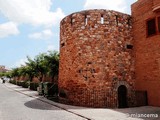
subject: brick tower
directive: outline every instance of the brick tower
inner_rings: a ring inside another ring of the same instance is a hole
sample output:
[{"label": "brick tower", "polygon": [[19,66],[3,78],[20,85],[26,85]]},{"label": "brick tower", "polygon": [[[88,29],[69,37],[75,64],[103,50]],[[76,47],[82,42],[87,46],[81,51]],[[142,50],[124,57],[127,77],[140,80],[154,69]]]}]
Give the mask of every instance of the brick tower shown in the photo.
[{"label": "brick tower", "polygon": [[115,11],[103,10],[98,10],[88,10],[74,13],[66,17],[61,21],[60,30],[60,56],[59,79],[59,89],[60,101],[63,102],[74,105],[93,107],[109,107],[113,108],[120,107],[126,107],[133,106],[135,103],[134,90],[135,92],[134,81],[135,83],[134,72],[134,67],[133,46],[132,27],[131,16],[126,14],[120,13]]}]

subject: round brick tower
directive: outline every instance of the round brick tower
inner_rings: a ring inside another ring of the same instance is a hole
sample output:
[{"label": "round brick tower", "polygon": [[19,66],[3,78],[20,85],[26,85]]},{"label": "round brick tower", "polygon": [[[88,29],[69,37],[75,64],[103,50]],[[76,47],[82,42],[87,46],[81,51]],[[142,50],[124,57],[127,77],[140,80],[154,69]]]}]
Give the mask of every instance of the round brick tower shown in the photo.
[{"label": "round brick tower", "polygon": [[104,10],[87,10],[75,13],[74,13],[66,17],[61,21],[60,30],[60,55],[59,78],[59,96],[60,101],[69,104],[82,106],[93,107],[109,107],[113,108],[120,107],[128,107],[133,106],[135,101],[134,96],[134,61],[132,53],[133,49],[132,42],[133,42],[131,28],[132,30],[132,24],[130,15],[125,14],[114,11]]}]

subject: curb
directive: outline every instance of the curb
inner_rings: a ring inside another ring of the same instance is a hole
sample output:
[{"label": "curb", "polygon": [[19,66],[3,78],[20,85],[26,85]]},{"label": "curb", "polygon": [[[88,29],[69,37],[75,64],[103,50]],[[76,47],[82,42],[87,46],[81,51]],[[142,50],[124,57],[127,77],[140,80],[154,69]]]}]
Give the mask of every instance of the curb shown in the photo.
[{"label": "curb", "polygon": [[[37,96],[27,94],[22,92],[18,90],[16,90],[10,87],[5,84],[4,84],[6,87],[12,90],[27,96],[32,98],[36,98],[38,100],[53,106],[58,108],[62,110],[64,110],[68,112],[78,116],[87,120],[92,120],[92,119],[79,114],[69,110],[65,108],[60,106],[53,103],[54,102],[45,98],[43,99],[40,97],[35,97]],[[9,84],[10,84],[10,83],[6,83]],[[21,88],[20,86],[19,88]],[[16,86],[17,85],[15,85],[15,86]],[[25,88],[24,87],[24,89],[25,89]],[[29,89],[29,91],[30,91],[30,90]],[[11,85],[12,85],[12,84],[11,84]],[[13,85],[14,85],[14,84],[13,84]]]}]

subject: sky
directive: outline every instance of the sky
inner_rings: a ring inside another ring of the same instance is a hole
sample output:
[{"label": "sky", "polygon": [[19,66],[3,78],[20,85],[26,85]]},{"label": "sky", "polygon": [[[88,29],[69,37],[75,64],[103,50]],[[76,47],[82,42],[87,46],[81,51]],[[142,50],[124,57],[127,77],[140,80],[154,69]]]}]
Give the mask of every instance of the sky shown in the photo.
[{"label": "sky", "polygon": [[53,50],[59,51],[59,31],[60,21],[66,16],[72,13],[84,10],[93,9],[103,9],[114,10],[125,13],[131,14],[130,9],[130,5],[137,0],[0,0],[0,65],[4,65],[8,68],[12,68],[19,67],[24,64],[27,60],[26,56],[30,56],[32,58],[41,53]]}]

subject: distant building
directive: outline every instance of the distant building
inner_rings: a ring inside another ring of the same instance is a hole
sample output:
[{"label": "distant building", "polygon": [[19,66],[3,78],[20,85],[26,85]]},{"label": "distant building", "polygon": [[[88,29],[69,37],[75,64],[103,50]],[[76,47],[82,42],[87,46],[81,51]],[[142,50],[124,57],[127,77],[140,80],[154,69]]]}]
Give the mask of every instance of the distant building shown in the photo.
[{"label": "distant building", "polygon": [[4,67],[6,66],[0,65],[0,72],[7,72],[8,70]]}]

